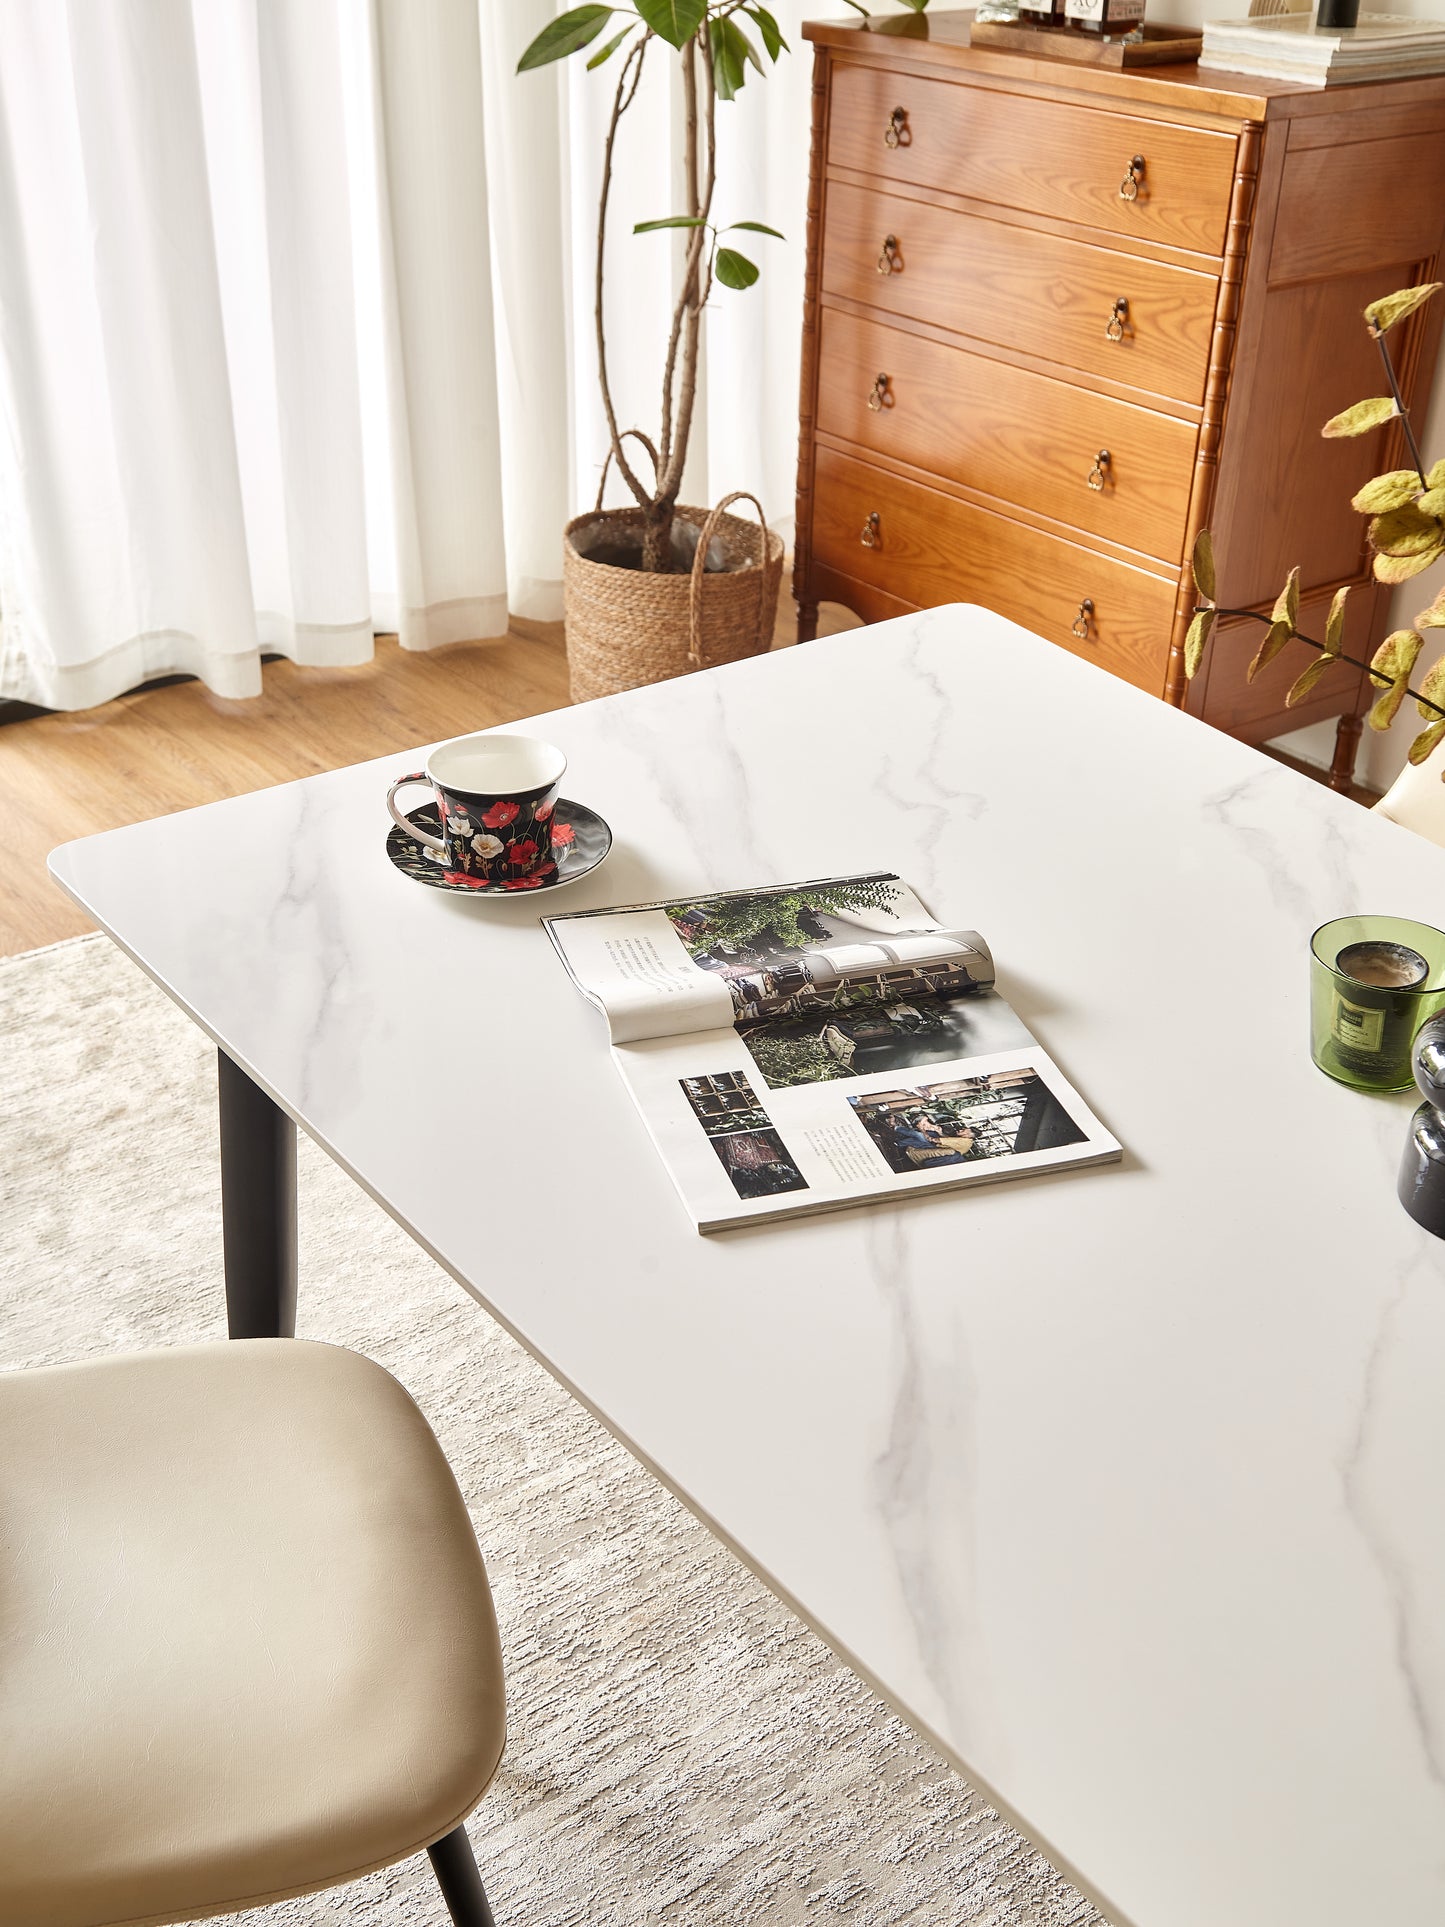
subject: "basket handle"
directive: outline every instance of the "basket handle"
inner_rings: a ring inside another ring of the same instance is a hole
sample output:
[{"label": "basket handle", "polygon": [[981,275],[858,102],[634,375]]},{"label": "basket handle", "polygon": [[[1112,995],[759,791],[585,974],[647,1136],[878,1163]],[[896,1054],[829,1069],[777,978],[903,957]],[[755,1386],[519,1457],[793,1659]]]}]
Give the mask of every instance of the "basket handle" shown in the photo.
[{"label": "basket handle", "polygon": [[[618,441],[633,438],[642,443],[652,461],[655,477],[658,473],[660,465],[657,451],[650,439],[642,431],[628,430],[621,433]],[[606,482],[614,451],[609,447],[602,468],[596,500],[593,513],[601,513]]]},{"label": "basket handle", "polygon": [[702,632],[702,588],[707,551],[719,520],[732,504],[741,500],[751,503],[757,513],[761,529],[759,564],[759,593],[758,630],[761,635],[767,599],[767,566],[768,524],[761,504],[751,492],[739,490],[728,494],[709,513],[701,529],[692,564],[690,590],[690,632],[688,658],[695,668],[705,667]]}]

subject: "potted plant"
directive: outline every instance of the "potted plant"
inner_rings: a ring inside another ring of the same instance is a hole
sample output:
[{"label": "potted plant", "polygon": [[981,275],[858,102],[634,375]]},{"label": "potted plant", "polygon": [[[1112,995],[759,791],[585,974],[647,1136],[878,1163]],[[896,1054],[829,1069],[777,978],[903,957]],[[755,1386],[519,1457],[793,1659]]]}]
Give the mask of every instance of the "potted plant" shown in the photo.
[{"label": "potted plant", "polygon": [[[1197,599],[1185,647],[1185,675],[1194,678],[1218,616],[1241,617],[1261,623],[1267,630],[1246,674],[1251,682],[1294,638],[1319,651],[1319,658],[1305,666],[1287,694],[1286,707],[1302,701],[1337,665],[1366,670],[1372,683],[1382,691],[1367,717],[1371,729],[1387,730],[1408,695],[1427,724],[1410,746],[1411,765],[1423,763],[1445,737],[1445,655],[1434,663],[1415,690],[1410,681],[1429,629],[1445,630],[1445,591],[1407,627],[1389,634],[1366,663],[1343,652],[1343,636],[1348,587],[1339,589],[1331,601],[1323,642],[1297,631],[1301,570],[1293,568],[1268,617],[1256,610],[1220,608],[1217,604],[1215,560],[1209,530],[1203,529],[1195,542],[1191,566]],[[1412,466],[1375,477],[1354,495],[1351,506],[1368,518],[1373,575],[1381,584],[1398,585],[1421,573],[1445,553],[1445,459],[1427,469],[1406,410],[1386,337],[1391,329],[1434,297],[1442,283],[1412,286],[1371,303],[1364,311],[1365,325],[1378,347],[1390,393],[1357,403],[1323,425],[1324,438],[1357,437],[1398,418]]]},{"label": "potted plant", "polygon": [[[772,640],[784,545],[766,526],[760,504],[743,490],[728,495],[710,512],[678,503],[696,398],[703,311],[715,286],[742,292],[758,280],[759,266],[726,237],[739,233],[782,238],[766,224],[746,219],[721,230],[712,220],[716,183],[716,109],[743,89],[749,65],[759,74],[787,48],[774,16],[756,0],[637,0],[619,7],[595,0],[559,15],[533,40],[518,64],[521,73],[597,46],[585,60],[591,70],[617,60],[617,76],[605,140],[598,214],[594,315],[599,381],[611,441],[594,511],[571,521],[564,535],[564,597],[572,698],[583,700],[764,651]],[[614,147],[649,57],[679,60],[684,116],[684,210],[637,223],[634,235],[683,229],[687,243],[661,374],[661,404],[657,438],[619,424],[610,384],[604,313],[604,275]],[[607,470],[614,464],[634,503],[618,511],[601,508]],[[744,499],[757,511],[758,524],[727,511]]]}]

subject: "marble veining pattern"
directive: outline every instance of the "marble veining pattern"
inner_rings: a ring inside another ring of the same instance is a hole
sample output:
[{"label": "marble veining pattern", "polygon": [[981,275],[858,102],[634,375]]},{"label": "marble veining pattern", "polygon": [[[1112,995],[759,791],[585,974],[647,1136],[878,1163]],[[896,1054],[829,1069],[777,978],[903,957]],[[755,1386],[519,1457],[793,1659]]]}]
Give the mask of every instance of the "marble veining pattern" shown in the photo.
[{"label": "marble veining pattern", "polygon": [[1139,1927],[1440,1927],[1445,1901],[1445,1251],[1395,1204],[1393,1175],[1411,1101],[1366,1099],[1323,1080],[1308,1061],[1307,945],[1316,924],[1351,909],[1445,918],[1445,853],[984,612],[954,607],[534,721],[569,754],[568,787],[613,824],[615,853],[567,896],[569,909],[869,868],[897,868],[940,915],[990,936],[1004,989],[1127,1148],[1122,1166],[697,1240],[609,1063],[600,1024],[555,965],[534,904],[465,902],[411,885],[385,858],[385,787],[417,751],[65,847],[51,859],[57,879],[393,1213],[1119,1919]]}]

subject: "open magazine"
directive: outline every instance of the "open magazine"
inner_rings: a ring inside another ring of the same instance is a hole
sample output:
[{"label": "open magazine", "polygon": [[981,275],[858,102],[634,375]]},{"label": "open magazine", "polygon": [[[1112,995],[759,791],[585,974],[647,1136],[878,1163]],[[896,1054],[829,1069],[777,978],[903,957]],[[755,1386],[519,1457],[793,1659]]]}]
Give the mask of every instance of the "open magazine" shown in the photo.
[{"label": "open magazine", "polygon": [[899,877],[878,873],[546,918],[547,932],[576,985],[605,1015],[619,1068],[699,1231],[711,1232],[734,1224],[1118,1158],[1122,1152],[996,989],[993,957],[980,934],[940,927]]}]

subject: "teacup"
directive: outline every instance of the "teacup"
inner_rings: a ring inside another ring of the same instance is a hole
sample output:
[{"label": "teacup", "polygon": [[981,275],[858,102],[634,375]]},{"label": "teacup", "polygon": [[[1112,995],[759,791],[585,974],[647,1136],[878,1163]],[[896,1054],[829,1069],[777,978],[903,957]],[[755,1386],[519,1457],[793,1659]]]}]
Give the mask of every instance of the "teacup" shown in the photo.
[{"label": "teacup", "polygon": [[[540,740],[517,734],[483,732],[451,739],[432,749],[422,772],[410,773],[391,784],[386,803],[396,824],[454,874],[482,886],[531,887],[556,873],[552,849],[552,818],[567,760],[560,749]],[[393,800],[400,789],[411,784],[428,784],[434,793],[443,833],[439,836],[408,821]]]}]

